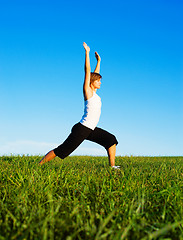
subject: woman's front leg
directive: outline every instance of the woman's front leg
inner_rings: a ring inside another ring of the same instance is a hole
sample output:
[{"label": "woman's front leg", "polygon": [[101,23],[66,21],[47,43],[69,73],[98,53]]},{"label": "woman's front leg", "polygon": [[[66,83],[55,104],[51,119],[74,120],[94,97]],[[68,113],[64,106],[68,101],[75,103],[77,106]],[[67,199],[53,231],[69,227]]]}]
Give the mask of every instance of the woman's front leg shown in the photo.
[{"label": "woman's front leg", "polygon": [[112,146],[108,148],[107,152],[108,154],[109,164],[111,167],[115,166],[115,162],[116,148],[116,144],[112,145]]}]

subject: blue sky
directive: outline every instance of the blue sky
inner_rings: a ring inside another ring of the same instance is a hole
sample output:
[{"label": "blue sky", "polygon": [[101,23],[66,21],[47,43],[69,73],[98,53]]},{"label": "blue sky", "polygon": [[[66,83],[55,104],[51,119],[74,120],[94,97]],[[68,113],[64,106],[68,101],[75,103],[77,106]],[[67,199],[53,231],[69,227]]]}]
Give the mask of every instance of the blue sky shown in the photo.
[{"label": "blue sky", "polygon": [[[84,50],[82,45],[84,41],[90,46],[90,54],[91,66],[94,71],[96,62],[94,52],[98,51],[101,57],[101,73],[103,77],[101,88],[97,93],[102,97],[102,114],[98,126],[103,128],[115,134],[119,142],[117,149],[117,155],[141,155],[145,156],[166,155],[174,156],[183,154],[183,43],[183,3],[177,0],[173,1],[142,1],[94,1],[90,2],[82,1],[8,1],[0,1],[0,101],[1,118],[0,131],[0,155],[19,154],[44,154],[64,141],[73,125],[80,120],[83,113],[83,105],[82,87],[84,76]],[[86,141],[72,154],[87,155],[106,155],[105,150],[96,144]]]}]

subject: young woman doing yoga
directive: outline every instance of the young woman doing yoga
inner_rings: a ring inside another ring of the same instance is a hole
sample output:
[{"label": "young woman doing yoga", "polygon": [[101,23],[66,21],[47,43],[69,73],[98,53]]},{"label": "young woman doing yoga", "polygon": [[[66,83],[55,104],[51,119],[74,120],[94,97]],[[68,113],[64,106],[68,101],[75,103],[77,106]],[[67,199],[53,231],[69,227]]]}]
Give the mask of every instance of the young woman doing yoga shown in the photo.
[{"label": "young woman doing yoga", "polygon": [[91,74],[90,64],[90,60],[89,55],[90,49],[85,42],[83,44],[85,51],[85,75],[83,87],[84,103],[85,105],[84,110],[84,114],[81,119],[79,123],[75,124],[72,128],[71,132],[67,139],[60,145],[46,154],[39,163],[41,165],[53,159],[57,156],[63,159],[69,155],[85,140],[89,140],[93,142],[97,143],[104,147],[107,150],[109,162],[109,165],[114,168],[119,168],[119,166],[115,166],[115,162],[116,146],[119,143],[114,135],[102,129],[97,127],[101,112],[101,99],[96,93],[97,90],[100,89],[102,76],[99,74],[100,68],[100,63],[101,59],[97,51],[95,54],[97,60],[97,64],[95,70]]}]

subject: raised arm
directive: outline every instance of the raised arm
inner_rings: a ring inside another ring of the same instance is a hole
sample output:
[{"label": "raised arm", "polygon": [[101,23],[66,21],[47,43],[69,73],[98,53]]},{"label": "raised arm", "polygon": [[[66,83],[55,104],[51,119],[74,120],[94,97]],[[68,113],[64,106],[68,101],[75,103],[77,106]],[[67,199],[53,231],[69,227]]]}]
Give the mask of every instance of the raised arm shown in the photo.
[{"label": "raised arm", "polygon": [[95,51],[95,56],[97,60],[97,64],[95,69],[94,72],[99,73],[100,71],[100,65],[101,59],[98,53],[96,52]]},{"label": "raised arm", "polygon": [[83,45],[85,49],[85,75],[83,87],[83,91],[85,100],[89,98],[92,92],[90,86],[90,72],[91,74],[90,61],[89,55],[90,49],[88,45],[87,47],[87,45],[84,41]]}]

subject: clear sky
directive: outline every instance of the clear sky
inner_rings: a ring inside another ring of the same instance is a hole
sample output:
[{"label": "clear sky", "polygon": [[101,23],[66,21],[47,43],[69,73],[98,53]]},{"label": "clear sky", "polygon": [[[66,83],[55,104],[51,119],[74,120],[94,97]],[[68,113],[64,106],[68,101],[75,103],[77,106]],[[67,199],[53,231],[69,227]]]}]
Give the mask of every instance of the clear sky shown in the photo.
[{"label": "clear sky", "polygon": [[[22,0],[10,1],[0,0],[0,7],[0,144],[0,155],[19,154],[44,154],[64,141],[70,132],[73,125],[81,119],[84,108],[82,89],[84,77],[84,51],[83,44],[84,40],[90,47],[90,57],[92,70],[94,70],[96,62],[94,52],[97,51],[101,57],[101,75],[103,76],[101,88],[97,93],[102,99],[102,114],[98,126],[103,128],[115,134],[119,142],[117,149],[117,155],[130,155],[157,156],[164,155],[177,156],[183,155],[183,13],[183,2],[179,0],[138,0],[125,1],[121,0],[107,1],[60,1]],[[87,155],[106,155],[105,150],[99,145],[86,141],[72,154]]]}]

